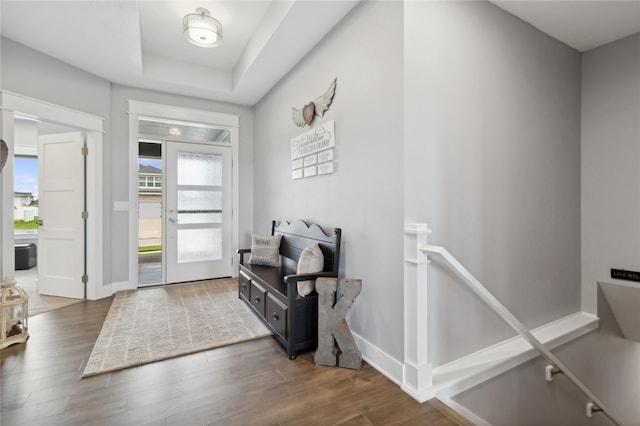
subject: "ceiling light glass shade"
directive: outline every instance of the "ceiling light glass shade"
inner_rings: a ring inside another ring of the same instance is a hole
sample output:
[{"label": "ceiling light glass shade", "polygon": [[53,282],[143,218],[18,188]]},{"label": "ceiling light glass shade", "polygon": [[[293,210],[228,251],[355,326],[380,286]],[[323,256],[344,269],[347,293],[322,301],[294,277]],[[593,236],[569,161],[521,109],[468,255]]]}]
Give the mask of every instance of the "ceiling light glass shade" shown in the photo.
[{"label": "ceiling light glass shade", "polygon": [[197,8],[195,14],[189,14],[184,17],[183,24],[183,33],[189,42],[200,47],[210,48],[218,46],[222,44],[222,26],[220,22],[210,16],[209,11],[203,8]]}]

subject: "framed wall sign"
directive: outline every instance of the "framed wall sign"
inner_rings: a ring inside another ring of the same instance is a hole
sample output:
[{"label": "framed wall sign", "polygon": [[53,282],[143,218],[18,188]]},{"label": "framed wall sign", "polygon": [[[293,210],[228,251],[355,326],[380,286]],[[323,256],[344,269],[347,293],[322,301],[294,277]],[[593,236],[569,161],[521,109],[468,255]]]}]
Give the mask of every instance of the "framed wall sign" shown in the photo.
[{"label": "framed wall sign", "polygon": [[333,155],[334,151],[333,148],[325,151],[323,151],[317,154],[318,162],[319,163],[323,163],[329,161],[333,161]]},{"label": "framed wall sign", "polygon": [[291,159],[292,179],[298,179],[321,175],[332,174],[334,170],[335,126],[334,121],[329,121],[296,137],[291,140]]},{"label": "framed wall sign", "polygon": [[293,160],[313,154],[331,148],[335,147],[335,122],[332,120],[302,134],[292,139],[291,140],[291,160]]},{"label": "framed wall sign", "polygon": [[306,167],[317,164],[317,155],[315,154],[303,158],[304,162],[304,166]]},{"label": "framed wall sign", "polygon": [[326,162],[328,163],[323,163],[317,166],[317,169],[318,175],[322,175],[329,174],[334,172],[333,162]]}]

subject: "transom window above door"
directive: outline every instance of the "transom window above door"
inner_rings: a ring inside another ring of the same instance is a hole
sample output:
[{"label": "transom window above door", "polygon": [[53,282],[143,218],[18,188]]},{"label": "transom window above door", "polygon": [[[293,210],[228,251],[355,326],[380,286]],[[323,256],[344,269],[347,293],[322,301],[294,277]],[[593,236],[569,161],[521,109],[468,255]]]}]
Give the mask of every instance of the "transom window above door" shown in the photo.
[{"label": "transom window above door", "polygon": [[228,127],[223,127],[202,123],[198,123],[176,120],[148,117],[143,116],[139,118],[139,132],[141,135],[156,136],[161,136],[164,138],[173,138],[181,140],[188,140],[194,142],[212,142],[218,144],[231,144],[231,132]]}]

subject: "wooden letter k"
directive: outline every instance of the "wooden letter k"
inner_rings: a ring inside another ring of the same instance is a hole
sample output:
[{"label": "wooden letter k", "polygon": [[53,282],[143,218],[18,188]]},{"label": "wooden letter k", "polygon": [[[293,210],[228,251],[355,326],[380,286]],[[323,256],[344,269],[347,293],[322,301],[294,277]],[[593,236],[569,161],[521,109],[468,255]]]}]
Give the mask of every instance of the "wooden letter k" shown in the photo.
[{"label": "wooden letter k", "polygon": [[[317,278],[316,283],[316,290],[318,294],[318,347],[314,357],[314,362],[320,365],[337,366],[354,369],[361,369],[362,356],[355,342],[345,319],[346,314],[361,291],[363,281],[355,279],[341,279],[339,284],[342,295],[334,307],[338,282],[337,278]],[[341,352],[338,358],[337,344]]]}]

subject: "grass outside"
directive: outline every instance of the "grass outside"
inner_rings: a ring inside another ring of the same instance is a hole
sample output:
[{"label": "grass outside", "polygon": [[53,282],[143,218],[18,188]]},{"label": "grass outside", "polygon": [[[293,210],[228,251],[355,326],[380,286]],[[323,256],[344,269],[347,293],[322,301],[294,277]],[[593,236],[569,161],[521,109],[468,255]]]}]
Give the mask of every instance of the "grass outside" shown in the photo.
[{"label": "grass outside", "polygon": [[151,252],[161,251],[162,247],[161,245],[154,245],[152,246],[142,246],[138,248],[138,252],[140,253]]},{"label": "grass outside", "polygon": [[14,221],[14,229],[17,230],[37,230],[38,228],[38,218],[37,216],[31,221],[26,222],[23,220],[18,220]]}]

